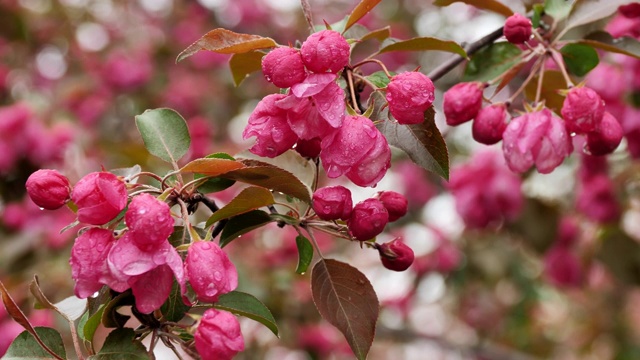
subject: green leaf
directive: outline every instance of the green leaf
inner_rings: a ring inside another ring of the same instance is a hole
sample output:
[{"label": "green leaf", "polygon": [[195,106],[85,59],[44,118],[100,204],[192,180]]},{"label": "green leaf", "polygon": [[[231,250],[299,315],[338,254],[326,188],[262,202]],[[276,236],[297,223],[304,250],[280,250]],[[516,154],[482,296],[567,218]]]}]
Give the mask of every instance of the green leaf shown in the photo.
[{"label": "green leaf", "polygon": [[303,182],[290,172],[281,168],[265,162],[256,160],[241,160],[245,167],[219,175],[221,177],[253,185],[262,187],[286,194],[299,199],[310,204],[311,198],[311,194],[307,186],[302,183]]},{"label": "green leaf", "polygon": [[472,56],[466,68],[463,81],[477,81],[486,82],[494,79],[519,63],[521,60],[520,56],[522,52],[517,46],[507,42],[499,42],[484,48]]},{"label": "green leaf", "polygon": [[559,22],[565,19],[570,13],[573,6],[573,1],[559,0],[545,0],[544,5],[544,12],[554,18],[555,22]]},{"label": "green leaf", "polygon": [[253,230],[263,226],[272,221],[272,220],[268,213],[260,210],[253,210],[253,211],[233,217],[228,221],[222,232],[220,240],[220,247],[224,247],[229,243],[240,236]]},{"label": "green leaf", "polygon": [[123,328],[126,323],[132,316],[120,314],[117,310],[118,308],[124,306],[129,306],[134,305],[134,297],[130,291],[126,291],[118,295],[109,301],[106,305],[103,312],[102,319],[102,323],[105,327],[112,328]]},{"label": "green leaf", "polygon": [[126,360],[133,359],[148,360],[149,358],[146,349],[139,340],[135,340],[134,330],[130,328],[114,329],[107,337],[103,346],[97,354],[88,358],[90,360]]},{"label": "green leaf", "polygon": [[101,324],[102,316],[106,305],[102,304],[97,312],[90,316],[88,312],[84,314],[82,319],[78,326],[79,331],[78,332],[80,337],[85,340],[91,343],[93,340],[98,327]]},{"label": "green leaf", "polygon": [[533,7],[533,11],[534,11],[533,15],[531,19],[532,23],[532,26],[535,30],[535,28],[539,27],[541,18],[544,11],[544,6],[540,4],[535,4]]},{"label": "green leaf", "polygon": [[384,88],[389,84],[390,80],[384,71],[378,71],[366,76],[366,79],[372,83],[377,87],[380,88]]},{"label": "green leaf", "polygon": [[380,0],[361,0],[351,13],[349,15],[343,32],[347,30],[376,6],[382,1]]},{"label": "green leaf", "polygon": [[275,200],[269,189],[262,188],[260,187],[249,187],[244,189],[233,199],[229,203],[212,214],[207,221],[205,227],[208,227],[221,220],[245,213],[266,206],[274,204]]},{"label": "green leaf", "polygon": [[178,55],[176,62],[181,61],[199,51],[204,50],[225,54],[233,54],[244,53],[255,50],[271,48],[278,45],[273,39],[256,35],[236,33],[222,28],[218,28],[211,31],[204,35],[199,39],[184,50]]},{"label": "green leaf", "polygon": [[560,31],[565,34],[570,29],[606,18],[614,14],[620,6],[635,2],[638,0],[576,0],[574,3],[573,8],[568,18],[565,28]]},{"label": "green leaf", "polygon": [[182,295],[178,284],[174,279],[171,292],[169,296],[165,302],[160,309],[163,316],[166,321],[177,322],[183,318],[185,314],[191,307],[185,304],[182,299]]},{"label": "green leaf", "polygon": [[[12,360],[51,359],[57,359],[52,354],[43,349],[32,334],[27,329],[16,337],[11,344],[2,358],[4,360]],[[43,343],[62,360],[67,358],[66,352],[61,335],[54,329],[46,327],[35,327],[35,331]]]},{"label": "green leaf", "polygon": [[277,324],[270,310],[259,300],[252,295],[243,292],[233,291],[228,293],[221,295],[214,306],[215,308],[228,311],[254,320],[264,325],[278,337],[278,329]]},{"label": "green leaf", "polygon": [[[227,179],[221,178],[211,178],[204,183],[198,187],[198,191],[205,193],[211,193],[221,191],[226,189],[235,184],[235,181]],[[222,152],[208,155],[204,158],[214,158],[230,160],[235,161],[235,159],[230,155]],[[196,179],[206,176],[202,174],[197,173],[193,176]]]},{"label": "green leaf", "polygon": [[445,141],[435,123],[435,111],[431,108],[425,112],[425,120],[422,124],[408,125],[402,125],[388,118],[386,114],[381,111],[381,106],[387,102],[379,92],[375,92],[371,97],[370,101],[375,101],[375,108],[372,114],[371,119],[375,121],[383,120],[378,123],[377,127],[385,136],[389,144],[402,150],[409,155],[413,162],[427,170],[435,173],[441,176],[446,180],[449,176],[449,161],[448,152]]},{"label": "green leaf", "polygon": [[591,33],[584,39],[576,41],[578,43],[588,45],[592,47],[611,52],[622,54],[640,59],[640,41],[630,37],[613,38],[609,33],[602,31]]},{"label": "green leaf", "polygon": [[311,284],[313,300],[322,317],[341,331],[358,359],[365,359],[373,342],[376,324],[379,312],[379,303],[375,292],[369,280],[357,269],[345,263],[330,259],[322,259],[313,267]]},{"label": "green leaf", "polygon": [[508,7],[498,1],[492,0],[436,0],[433,5],[442,6],[447,6],[457,2],[461,2],[475,7],[481,9],[491,11],[502,15],[506,17],[513,15],[513,11]]},{"label": "green leaf", "polygon": [[387,39],[388,44],[384,44],[378,52],[379,54],[395,51],[423,51],[434,50],[455,53],[466,58],[467,56],[466,52],[460,45],[453,41],[443,40],[431,37],[419,37],[401,41],[395,41],[395,39]]},{"label": "green leaf", "polygon": [[598,65],[599,61],[597,52],[590,46],[582,44],[567,44],[559,50],[562,54],[564,62],[569,72],[580,77],[585,75]]},{"label": "green leaf", "polygon": [[136,125],[143,139],[146,148],[151,154],[171,163],[175,163],[186,154],[189,148],[191,141],[186,123],[182,116],[172,109],[163,108],[147,110],[144,113],[135,117]]},{"label": "green leaf", "polygon": [[244,53],[234,54],[231,58],[229,62],[230,69],[232,74],[235,86],[239,86],[248,75],[254,72],[261,70],[261,63],[264,53],[257,51],[251,51]]},{"label": "green leaf", "polygon": [[300,274],[304,274],[307,270],[312,260],[314,251],[313,247],[309,240],[305,236],[298,235],[296,238],[296,243],[298,251],[298,263],[296,269],[296,273]]}]

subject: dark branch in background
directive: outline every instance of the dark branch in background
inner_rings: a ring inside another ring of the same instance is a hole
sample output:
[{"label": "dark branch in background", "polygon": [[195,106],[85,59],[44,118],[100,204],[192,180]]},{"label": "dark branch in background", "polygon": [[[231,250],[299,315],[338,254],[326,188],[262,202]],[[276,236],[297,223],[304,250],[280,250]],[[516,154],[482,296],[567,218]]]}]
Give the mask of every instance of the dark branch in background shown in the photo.
[{"label": "dark branch in background", "polygon": [[[503,29],[502,27],[474,42],[463,47],[469,57],[486,46],[494,42],[503,35]],[[434,82],[441,78],[465,60],[465,58],[455,54],[451,59],[443,63],[438,67],[426,75]]]}]

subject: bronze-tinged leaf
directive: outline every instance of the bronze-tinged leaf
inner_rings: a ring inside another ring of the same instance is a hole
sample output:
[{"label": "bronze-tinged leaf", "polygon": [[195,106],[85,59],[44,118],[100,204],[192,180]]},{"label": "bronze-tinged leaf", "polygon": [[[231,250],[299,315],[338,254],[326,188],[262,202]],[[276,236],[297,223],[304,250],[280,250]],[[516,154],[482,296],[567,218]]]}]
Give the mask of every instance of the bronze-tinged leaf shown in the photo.
[{"label": "bronze-tinged leaf", "polygon": [[278,45],[273,39],[256,35],[236,33],[227,29],[219,28],[207,33],[180,53],[177,58],[176,62],[181,61],[199,51],[204,50],[225,54],[234,54],[245,53],[254,50],[270,48],[274,47]]},{"label": "bronze-tinged leaf", "polygon": [[250,51],[245,53],[234,54],[230,59],[229,64],[233,79],[236,87],[240,85],[244,79],[254,72],[261,70],[261,63],[264,53],[257,51]]},{"label": "bronze-tinged leaf", "polygon": [[[456,42],[448,40],[443,40],[431,37],[419,37],[415,38],[393,42],[387,45],[382,46],[379,51],[380,54],[395,51],[427,51],[432,50],[449,52],[457,54],[465,58],[467,57],[466,51]],[[387,41],[394,40],[392,39],[388,39]]]},{"label": "bronze-tinged leaf", "polygon": [[239,169],[244,167],[244,165],[238,161],[219,158],[202,158],[191,161],[180,169],[180,173],[197,173],[209,176],[218,176],[227,172]]},{"label": "bronze-tinged leaf", "polygon": [[576,0],[567,21],[565,28],[560,31],[560,34],[564,34],[570,29],[606,18],[615,13],[620,6],[635,2],[638,0]]},{"label": "bronze-tinged leaf", "polygon": [[622,54],[640,59],[640,41],[630,37],[613,38],[610,34],[604,31],[599,31],[590,34],[584,39],[576,41],[577,43],[584,44],[607,51]]},{"label": "bronze-tinged leaf", "polygon": [[376,6],[382,1],[380,0],[361,0],[360,2],[349,15],[343,32],[347,30]]},{"label": "bronze-tinged leaf", "polygon": [[260,187],[249,187],[244,189],[233,199],[229,203],[212,214],[207,221],[205,227],[208,227],[217,222],[224,219],[251,211],[266,206],[274,204],[275,200],[271,192],[267,189]]},{"label": "bronze-tinged leaf", "polygon": [[379,304],[377,296],[369,280],[357,269],[345,263],[331,259],[322,259],[313,267],[311,283],[313,300],[321,316],[341,331],[358,359],[365,359],[369,351],[375,335],[375,328],[379,312]]},{"label": "bronze-tinged leaf", "polygon": [[518,73],[523,69],[526,64],[526,62],[520,62],[512,67],[504,73],[502,77],[500,82],[496,88],[494,94],[498,93],[513,80]]},{"label": "bronze-tinged leaf", "polygon": [[[541,99],[545,101],[545,105],[557,114],[559,114],[564,101],[564,97],[558,93],[558,90],[567,89],[567,84],[561,72],[556,70],[545,71],[543,81],[541,93]],[[526,86],[524,91],[526,98],[530,101],[534,101],[538,84],[538,76],[535,76]]]},{"label": "bronze-tinged leaf", "polygon": [[498,1],[492,0],[436,0],[433,5],[442,6],[447,6],[457,2],[461,2],[475,7],[481,9],[491,11],[497,13],[506,17],[513,15],[514,11],[505,5]]}]

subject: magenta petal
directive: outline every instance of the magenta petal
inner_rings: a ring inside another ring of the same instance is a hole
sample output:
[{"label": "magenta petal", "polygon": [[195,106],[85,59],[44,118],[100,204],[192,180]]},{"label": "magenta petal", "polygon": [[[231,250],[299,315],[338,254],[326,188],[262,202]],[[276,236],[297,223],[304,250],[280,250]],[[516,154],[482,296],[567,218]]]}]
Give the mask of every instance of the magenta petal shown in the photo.
[{"label": "magenta petal", "polygon": [[337,83],[331,83],[315,96],[313,98],[317,106],[317,110],[321,117],[324,118],[329,125],[334,128],[339,128],[343,122],[345,111],[344,92]]},{"label": "magenta petal", "polygon": [[71,251],[70,263],[72,271],[72,276],[76,283],[74,289],[76,295],[80,298],[87,298],[97,291],[102,287],[101,277],[108,272],[107,261],[107,257],[114,244],[115,240],[111,231],[99,228],[92,228],[83,233],[76,239]]},{"label": "magenta petal", "polygon": [[171,291],[173,280],[173,274],[169,266],[162,265],[144,274],[134,278],[131,287],[136,303],[136,308],[142,313],[148,314],[161,307],[168,297]]},{"label": "magenta petal", "polygon": [[296,84],[291,87],[291,90],[294,95],[299,98],[313,96],[319,93],[324,90],[326,86],[334,82],[337,76],[336,74],[328,73],[323,73],[319,74],[312,74],[308,75],[306,79],[302,83]]},{"label": "magenta petal", "polygon": [[151,270],[159,265],[154,260],[157,255],[155,252],[146,252],[139,249],[135,244],[132,239],[131,233],[126,233],[116,244],[112,249],[109,255],[108,260],[109,267],[114,274],[122,280],[124,280],[124,278],[117,276],[120,274],[126,276],[133,276],[142,274]]}]

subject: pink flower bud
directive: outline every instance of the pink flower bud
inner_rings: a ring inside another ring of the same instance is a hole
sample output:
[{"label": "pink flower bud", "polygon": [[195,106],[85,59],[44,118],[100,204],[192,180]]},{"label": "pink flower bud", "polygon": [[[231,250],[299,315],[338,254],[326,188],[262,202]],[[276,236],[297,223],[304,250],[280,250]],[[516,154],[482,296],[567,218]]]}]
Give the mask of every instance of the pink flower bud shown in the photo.
[{"label": "pink flower bud", "polygon": [[76,296],[80,298],[86,298],[90,296],[101,289],[106,279],[109,275],[109,271],[107,263],[107,258],[109,253],[116,241],[111,230],[99,228],[91,228],[77,237],[71,250],[71,256],[69,262],[71,266],[72,273],[72,277],[75,281],[74,290]]},{"label": "pink flower bud", "polygon": [[508,124],[503,136],[503,150],[505,158],[510,169],[515,172],[525,172],[534,164],[539,172],[544,174],[549,173],[563,162],[564,158],[570,154],[572,147],[569,136],[562,121],[553,115],[549,109],[546,108],[540,111],[525,114],[515,118]]},{"label": "pink flower bud", "polygon": [[321,139],[317,137],[310,140],[299,139],[294,149],[297,152],[304,157],[311,158],[317,158],[321,151]]},{"label": "pink flower bud", "polygon": [[595,131],[603,117],[605,108],[605,103],[595,91],[587,87],[573,87],[567,94],[562,107],[561,112],[562,116],[565,121],[567,129],[571,132],[582,134]]},{"label": "pink flower bud", "polygon": [[350,190],[342,186],[338,185],[339,186],[324,187],[316,190],[313,195],[312,206],[318,217],[324,220],[339,220],[337,219],[347,220],[350,216],[353,206],[351,194]]},{"label": "pink flower bud", "polygon": [[477,115],[481,108],[482,104],[482,100],[483,84],[478,82],[466,82],[457,84],[444,93],[443,100],[443,109],[446,119],[447,124],[451,126],[456,126],[472,119]]},{"label": "pink flower bud", "polygon": [[309,36],[301,46],[301,50],[302,59],[306,67],[312,72],[321,73],[327,72],[336,73],[344,68],[349,63],[350,46],[341,34],[332,30],[323,30]]},{"label": "pink flower bud", "polygon": [[195,342],[195,347],[203,360],[230,360],[239,352],[243,351],[245,346],[238,320],[234,315],[228,312],[210,308],[204,312],[194,336]]},{"label": "pink flower bud", "polygon": [[414,260],[414,254],[413,250],[398,238],[396,238],[390,242],[383,244],[377,246],[381,261],[385,268],[395,271],[404,271],[410,267]]},{"label": "pink flower bud", "polygon": [[624,5],[619,7],[618,9],[619,13],[628,18],[636,18],[640,17],[640,3],[631,3],[633,4]]},{"label": "pink flower bud", "polygon": [[273,50],[263,57],[262,62],[262,70],[266,80],[281,88],[287,88],[293,85],[301,82],[305,79],[306,75],[301,55],[299,50],[289,47],[281,47]]},{"label": "pink flower bud", "polygon": [[401,124],[418,124],[424,122],[424,112],[431,107],[435,97],[434,93],[435,89],[431,79],[418,71],[401,73],[391,78],[391,82],[388,84],[386,98],[389,104],[389,109],[394,118]]},{"label": "pink flower bud", "polygon": [[277,94],[271,94],[262,99],[258,104],[250,116],[248,125],[243,132],[243,139],[255,136],[257,140],[255,145],[250,148],[250,151],[258,155],[273,158],[283,153],[294,145],[298,139],[296,135],[290,127],[287,121],[287,111],[275,105],[276,101],[283,99],[287,95]]},{"label": "pink flower bud", "polygon": [[71,187],[68,179],[56,170],[40,169],[30,175],[26,182],[26,189],[29,196],[34,203],[40,207],[49,210],[54,210],[60,208],[70,199]]},{"label": "pink flower bud", "polygon": [[606,174],[598,174],[579,180],[578,187],[576,194],[576,209],[585,215],[590,220],[601,223],[607,223],[616,221],[620,215],[620,206],[617,199],[613,182]]},{"label": "pink flower bud", "polygon": [[157,199],[149,194],[143,193],[132,198],[131,202],[125,214],[125,221],[129,229],[132,234],[133,242],[142,250],[148,251],[158,247],[167,240],[173,231],[174,221],[171,215],[169,206],[164,202]]},{"label": "pink flower bud", "polygon": [[361,241],[369,240],[380,234],[384,229],[389,220],[389,216],[388,212],[382,203],[376,199],[370,198],[355,205],[353,209],[350,217],[347,223],[349,229],[354,238]]},{"label": "pink flower bud", "polygon": [[501,103],[488,106],[481,109],[475,117],[472,124],[472,133],[473,137],[477,142],[488,145],[496,144],[498,142],[502,140],[502,136],[507,125],[508,112],[504,103]]},{"label": "pink flower bud", "polygon": [[80,179],[73,189],[71,196],[72,200],[78,208],[77,216],[80,222],[96,225],[102,225],[115,218],[125,207],[127,203],[127,192],[125,183],[114,174],[107,172],[94,172],[87,175]]},{"label": "pink flower bud", "polygon": [[322,150],[320,157],[328,177],[335,178],[346,173],[350,180],[360,186],[373,186],[386,174],[386,170],[390,167],[391,152],[386,139],[367,117],[359,116],[346,116],[341,128],[322,140]]},{"label": "pink flower bud", "polygon": [[624,135],[623,130],[619,122],[609,112],[605,112],[601,122],[598,125],[595,131],[587,134],[587,141],[585,149],[591,154],[597,156],[610,154],[618,147]]},{"label": "pink flower bud", "polygon": [[516,13],[511,16],[507,18],[503,30],[504,35],[509,42],[515,44],[521,44],[525,42],[531,38],[532,32],[532,25],[531,21],[527,18],[518,13]]},{"label": "pink flower bud", "polygon": [[408,208],[408,202],[407,198],[403,195],[397,192],[393,191],[383,191],[378,193],[377,197],[382,203],[387,210],[389,214],[389,222],[393,222],[407,214]]},{"label": "pink flower bud", "polygon": [[544,274],[547,280],[556,286],[563,287],[569,287],[578,286],[582,283],[583,277],[583,270],[578,258],[567,248],[563,246],[554,246],[544,255]]},{"label": "pink flower bud", "polygon": [[227,255],[217,244],[210,241],[197,241],[192,243],[188,250],[188,254],[185,261],[185,270],[186,276],[197,297],[201,301],[213,303],[217,301],[219,296],[234,290],[238,284],[238,276],[237,271],[234,265],[229,259]]}]

